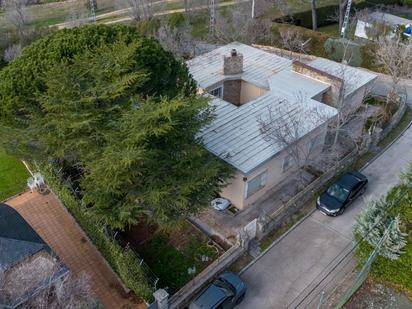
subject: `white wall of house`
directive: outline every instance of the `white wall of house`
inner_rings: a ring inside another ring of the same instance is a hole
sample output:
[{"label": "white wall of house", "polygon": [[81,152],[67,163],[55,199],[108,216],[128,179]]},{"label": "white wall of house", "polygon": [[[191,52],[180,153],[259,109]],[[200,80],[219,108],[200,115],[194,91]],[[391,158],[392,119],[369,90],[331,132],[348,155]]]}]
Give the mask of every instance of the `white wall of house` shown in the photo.
[{"label": "white wall of house", "polygon": [[[229,181],[227,186],[221,191],[221,196],[230,200],[234,206],[240,209],[244,209],[263,197],[267,194],[269,190],[275,187],[297,172],[297,168],[292,158],[288,155],[287,151],[282,151],[247,175],[242,174],[241,172],[237,171],[234,178]],[[311,152],[313,157],[317,157],[322,150],[327,130],[327,126],[323,125],[305,136],[301,141],[306,147],[310,147],[312,141],[316,140],[315,146]]]}]

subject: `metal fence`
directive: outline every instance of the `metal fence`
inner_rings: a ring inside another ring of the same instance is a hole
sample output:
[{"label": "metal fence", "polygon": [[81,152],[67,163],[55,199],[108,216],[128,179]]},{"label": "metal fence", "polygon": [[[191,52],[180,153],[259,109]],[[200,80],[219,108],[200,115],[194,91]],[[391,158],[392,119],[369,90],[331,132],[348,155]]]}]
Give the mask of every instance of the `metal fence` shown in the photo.
[{"label": "metal fence", "polygon": [[306,185],[306,187],[291,198],[285,203],[276,209],[271,213],[265,215],[265,222],[262,233],[258,236],[261,238],[278,226],[281,221],[295,212],[309,200],[314,197],[314,194],[334,177],[346,169],[354,162],[357,157],[358,153],[357,149],[354,149],[331,168],[325,172],[323,174]]}]

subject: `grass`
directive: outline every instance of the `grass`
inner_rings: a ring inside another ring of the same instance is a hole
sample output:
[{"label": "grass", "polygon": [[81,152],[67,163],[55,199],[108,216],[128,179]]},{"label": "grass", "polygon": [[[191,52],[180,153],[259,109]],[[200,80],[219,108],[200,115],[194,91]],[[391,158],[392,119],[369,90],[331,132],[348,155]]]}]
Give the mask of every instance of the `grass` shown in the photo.
[{"label": "grass", "polygon": [[331,25],[319,27],[317,30],[318,31],[322,33],[326,34],[332,37],[339,37],[340,35],[340,33],[339,24],[331,24]]},{"label": "grass", "polygon": [[[386,283],[387,282],[401,290],[405,291],[410,296],[412,296],[412,237],[412,188],[407,186],[406,184],[401,184],[390,190],[386,197],[386,201],[393,200],[397,202],[390,208],[386,208],[386,212],[389,213],[391,218],[398,216],[400,217],[400,230],[406,234],[405,238],[407,242],[406,246],[402,249],[403,253],[397,259],[392,260],[382,256],[378,256],[372,265],[371,274],[372,278],[376,278]],[[356,254],[358,259],[359,265],[363,265],[372,251],[373,251],[373,247],[367,242],[363,240],[357,249]],[[412,183],[412,164],[408,171],[408,181]],[[399,191],[402,192],[400,200],[397,193]]]},{"label": "grass", "polygon": [[5,153],[4,150],[0,149],[0,201],[4,200],[9,197],[21,192],[25,189],[26,185],[27,178],[29,177],[29,174],[23,163],[19,160]]}]

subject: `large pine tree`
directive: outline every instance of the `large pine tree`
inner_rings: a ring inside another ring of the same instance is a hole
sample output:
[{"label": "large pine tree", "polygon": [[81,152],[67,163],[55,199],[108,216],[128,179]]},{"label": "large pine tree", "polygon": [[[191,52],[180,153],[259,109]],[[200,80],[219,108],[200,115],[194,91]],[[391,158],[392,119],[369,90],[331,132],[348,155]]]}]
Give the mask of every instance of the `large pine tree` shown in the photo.
[{"label": "large pine tree", "polygon": [[[168,225],[207,206],[209,201],[222,186],[222,181],[230,175],[230,168],[205,150],[197,136],[198,131],[212,120],[213,114],[205,98],[196,95],[194,82],[189,75],[185,65],[177,61],[156,42],[139,36],[127,27],[88,26],[84,28],[63,31],[43,40],[24,50],[23,55],[0,72],[1,108],[2,113],[4,138],[11,145],[18,143],[25,146],[19,148],[25,156],[43,159],[54,158],[82,169],[80,181],[84,203],[109,225],[120,228],[135,222],[143,214],[160,225]],[[48,62],[37,58],[43,53]],[[83,36],[92,35],[89,43]]]}]

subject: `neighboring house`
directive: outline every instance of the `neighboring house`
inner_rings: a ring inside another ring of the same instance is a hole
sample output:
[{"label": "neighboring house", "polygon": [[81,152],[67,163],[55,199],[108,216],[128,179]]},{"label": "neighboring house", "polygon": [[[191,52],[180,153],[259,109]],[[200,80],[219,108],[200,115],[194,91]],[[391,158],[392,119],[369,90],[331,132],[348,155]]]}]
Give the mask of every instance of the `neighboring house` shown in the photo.
[{"label": "neighboring house", "polygon": [[378,35],[382,35],[383,33],[387,33],[391,35],[400,27],[402,27],[402,32],[405,37],[411,37],[411,20],[394,15],[382,12],[374,12],[358,19],[356,26],[355,32],[355,36],[363,39],[374,40]]},{"label": "neighboring house", "polygon": [[234,42],[195,58],[187,62],[190,72],[198,83],[199,93],[208,93],[214,97],[210,104],[215,107],[216,116],[212,123],[201,131],[200,135],[206,148],[211,152],[227,162],[236,169],[235,176],[221,193],[223,197],[228,198],[238,209],[243,209],[261,197],[270,189],[296,174],[297,169],[287,151],[264,138],[260,130],[259,120],[268,116],[270,110],[275,111],[275,121],[293,121],[299,119],[303,120],[298,132],[298,142],[311,149],[314,158],[322,152],[328,124],[336,118],[337,113],[336,106],[342,93],[349,110],[356,109],[361,105],[365,90],[376,77],[376,75],[324,59],[318,59],[305,64],[275,55],[240,43]]},{"label": "neighboring house", "polygon": [[46,243],[42,239],[21,216],[16,210],[5,204],[0,204],[0,308],[16,308],[34,301],[36,297],[40,292],[53,286],[53,284],[67,275],[69,271],[56,256]]}]

